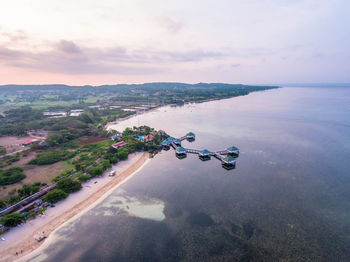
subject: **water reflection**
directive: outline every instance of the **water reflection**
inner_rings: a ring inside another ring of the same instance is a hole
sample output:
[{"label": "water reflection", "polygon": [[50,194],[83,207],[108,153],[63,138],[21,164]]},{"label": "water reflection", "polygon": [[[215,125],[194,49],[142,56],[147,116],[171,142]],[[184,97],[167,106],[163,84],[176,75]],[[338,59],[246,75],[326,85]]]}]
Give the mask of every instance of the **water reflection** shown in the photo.
[{"label": "water reflection", "polygon": [[248,261],[350,261],[350,215],[348,211],[350,206],[349,152],[350,147],[349,120],[350,89],[323,89],[283,88],[230,99],[180,107],[166,107],[154,112],[132,118],[115,127],[120,130],[128,126],[145,124],[165,131],[172,136],[179,137],[191,130],[196,134],[196,140],[191,144],[187,141],[183,141],[184,148],[225,148],[229,145],[236,145],[241,151],[237,168],[228,172],[215,161],[198,161],[198,155],[189,155],[180,161],[174,157],[174,150],[163,151],[155,156],[140,172],[114,192],[102,203],[82,217],[73,225],[74,229],[59,232],[65,236],[48,247],[44,252],[49,261]]}]

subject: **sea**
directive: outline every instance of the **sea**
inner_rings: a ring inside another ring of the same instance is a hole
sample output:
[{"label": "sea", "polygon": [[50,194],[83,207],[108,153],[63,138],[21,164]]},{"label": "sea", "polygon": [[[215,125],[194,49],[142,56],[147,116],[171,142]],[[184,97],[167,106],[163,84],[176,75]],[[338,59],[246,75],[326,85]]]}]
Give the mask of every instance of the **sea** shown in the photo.
[{"label": "sea", "polygon": [[116,189],[100,203],[78,218],[67,223],[52,235],[53,241],[36,257],[29,261],[85,261],[242,261],[350,261],[350,88],[330,87],[286,87],[252,93],[248,95],[221,100],[175,106],[166,106],[144,114],[135,116],[112,127],[120,131],[127,127],[144,125],[163,130],[171,136],[180,137],[191,131],[197,136],[194,142],[183,141],[182,146],[195,149],[222,150],[235,145],[240,150],[235,169],[225,170],[218,159],[213,158],[202,162],[197,155],[189,154],[183,159],[178,159],[173,149],[160,152],[130,179]]}]

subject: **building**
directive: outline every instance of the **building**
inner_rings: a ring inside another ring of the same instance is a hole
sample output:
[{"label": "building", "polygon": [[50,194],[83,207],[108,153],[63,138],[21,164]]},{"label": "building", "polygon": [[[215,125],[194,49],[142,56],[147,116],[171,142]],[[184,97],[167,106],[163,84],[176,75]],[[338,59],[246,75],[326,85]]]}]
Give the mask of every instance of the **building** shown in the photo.
[{"label": "building", "polygon": [[177,147],[176,150],[175,149],[177,155],[186,155],[187,154],[187,150],[183,147]]},{"label": "building", "polygon": [[82,114],[83,112],[84,114],[84,109],[73,109],[75,110],[71,110],[69,114],[71,116],[78,116]]},{"label": "building", "polygon": [[21,145],[24,146],[29,146],[35,143],[36,142],[38,141],[36,140],[29,140],[31,141],[22,142]]},{"label": "building", "polygon": [[226,149],[228,153],[228,154],[238,156],[239,154],[239,149],[237,147],[233,146],[231,147],[230,147]]},{"label": "building", "polygon": [[49,118],[62,118],[67,116],[67,113],[63,111],[46,111],[48,112],[43,112],[43,115],[48,117]]},{"label": "building", "polygon": [[231,156],[227,156],[227,157],[222,158],[222,167],[229,170],[230,169],[234,169],[236,165],[236,158]]},{"label": "building", "polygon": [[42,141],[40,143],[39,141],[39,145],[42,147],[45,147],[49,145],[46,141]]},{"label": "building", "polygon": [[149,142],[153,140],[154,136],[151,134],[149,135],[143,136],[141,140],[144,142]]},{"label": "building", "polygon": [[120,141],[112,145],[113,148],[118,149],[123,147],[127,145],[127,143],[123,141]]},{"label": "building", "polygon": [[165,140],[163,141],[162,142],[162,146],[165,147],[170,147],[171,143],[169,140]]},{"label": "building", "polygon": [[210,158],[211,155],[211,151],[210,151],[206,149],[199,151],[199,153],[198,153],[200,158]]},{"label": "building", "polygon": [[190,133],[187,133],[186,137],[188,138],[186,139],[193,140],[195,139],[195,134],[193,132],[188,132]]},{"label": "building", "polygon": [[176,138],[176,139],[173,140],[174,144],[177,144],[175,145],[181,146],[181,140]]},{"label": "building", "polygon": [[117,133],[111,136],[111,140],[119,140],[122,136],[122,134],[121,133]]}]

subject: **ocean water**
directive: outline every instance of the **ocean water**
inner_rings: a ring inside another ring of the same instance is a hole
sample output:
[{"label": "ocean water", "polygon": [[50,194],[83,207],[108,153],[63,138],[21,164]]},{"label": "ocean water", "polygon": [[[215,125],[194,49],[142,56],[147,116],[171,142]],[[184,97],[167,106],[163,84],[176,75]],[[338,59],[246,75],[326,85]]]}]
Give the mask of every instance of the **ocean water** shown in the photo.
[{"label": "ocean water", "polygon": [[246,96],[178,107],[164,107],[152,112],[129,119],[115,126],[117,130],[145,124],[165,131],[170,135],[179,137],[191,131],[197,135],[193,143],[183,142],[183,146],[200,149],[219,150],[234,145],[241,149],[235,170],[224,170],[217,159],[213,158],[209,161],[200,161],[197,155],[189,155],[184,159],[179,160],[172,149],[157,154],[145,167],[93,209],[55,232],[55,241],[32,261],[240,261],[350,261],[350,88],[330,88],[284,88],[253,93]]}]

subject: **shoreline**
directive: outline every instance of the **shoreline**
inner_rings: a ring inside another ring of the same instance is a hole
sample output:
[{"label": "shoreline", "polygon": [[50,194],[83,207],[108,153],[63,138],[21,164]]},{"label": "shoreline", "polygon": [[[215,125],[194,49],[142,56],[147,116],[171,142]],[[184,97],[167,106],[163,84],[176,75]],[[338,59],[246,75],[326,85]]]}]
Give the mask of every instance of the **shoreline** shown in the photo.
[{"label": "shoreline", "polygon": [[123,118],[120,118],[114,121],[110,122],[109,122],[103,127],[108,131],[110,130],[112,126],[117,125],[119,123],[129,119],[133,117],[137,117],[135,116],[140,115],[147,113],[155,111],[160,108],[164,106],[162,105],[155,107],[148,110],[144,111],[143,112],[130,115]]},{"label": "shoreline", "polygon": [[[111,127],[120,123],[121,122],[137,116],[138,115],[140,115],[152,112],[167,106],[179,106],[176,104],[165,104],[163,105],[159,105],[155,107],[145,111],[127,116],[123,118],[120,118],[114,121],[110,122],[107,123],[104,127],[107,131],[111,129]],[[252,93],[261,92],[272,90],[280,88],[283,88],[283,86],[278,86],[277,88],[273,88],[269,89],[252,91],[247,94],[235,96],[216,98],[211,98],[203,100],[195,101],[189,101],[184,103],[183,105],[194,104],[199,104],[208,102],[217,101],[235,98],[252,94]]]},{"label": "shoreline", "polygon": [[[45,211],[45,215],[29,221],[22,226],[14,228],[2,235],[6,240],[0,242],[0,261],[26,261],[35,257],[37,252],[53,241],[53,233],[65,224],[81,216],[106,198],[116,188],[125,182],[141,169],[149,160],[149,152],[142,152],[129,155],[131,158],[112,167],[117,170],[120,176],[114,177],[108,177],[107,172],[104,173],[103,177],[93,179],[88,182],[83,184],[83,189],[77,192],[72,194],[66,199],[61,202],[58,202],[56,206]],[[47,238],[41,242],[37,242],[33,237],[37,232],[43,232]]]},{"label": "shoreline", "polygon": [[[92,179],[88,182],[83,184],[83,189],[77,192],[72,194],[66,199],[61,202],[57,203],[55,208],[50,208],[44,212],[49,214],[29,221],[21,227],[19,226],[1,236],[6,238],[6,241],[0,241],[0,262],[15,261],[26,261],[37,257],[41,254],[39,252],[54,241],[54,232],[69,222],[78,218],[105,199],[116,188],[124,183],[142,168],[149,160],[149,153],[144,152],[142,153],[134,153],[140,155],[139,159],[134,163],[129,164],[126,169],[122,171],[118,177],[109,178],[106,171],[101,179],[97,177],[97,181],[104,179],[112,182],[106,183],[101,187],[99,187],[91,194],[87,194],[86,187],[94,186],[92,184],[96,179]],[[164,105],[160,105],[151,109],[142,112],[138,114],[136,113],[106,124],[104,129],[109,130],[115,125],[121,122],[139,115],[156,111],[162,107],[174,105],[175,104],[168,104]],[[235,97],[215,98],[199,101],[187,102],[183,105],[194,103],[202,103],[226,99],[236,98]],[[45,232],[44,234],[47,238],[40,242],[34,240],[33,235],[38,232]],[[13,232],[22,240],[17,240],[10,246],[6,248],[6,243],[10,242],[9,237]],[[78,194],[85,194],[78,203],[71,205],[69,200]],[[68,210],[59,213],[58,206],[70,206]],[[125,164],[128,160],[117,163],[112,169],[118,169],[118,165]],[[50,216],[53,217],[50,221],[40,221],[47,218],[51,215],[48,213],[57,213]],[[40,224],[40,226],[36,225],[31,230],[32,224]],[[22,231],[27,230],[27,232]]]}]

